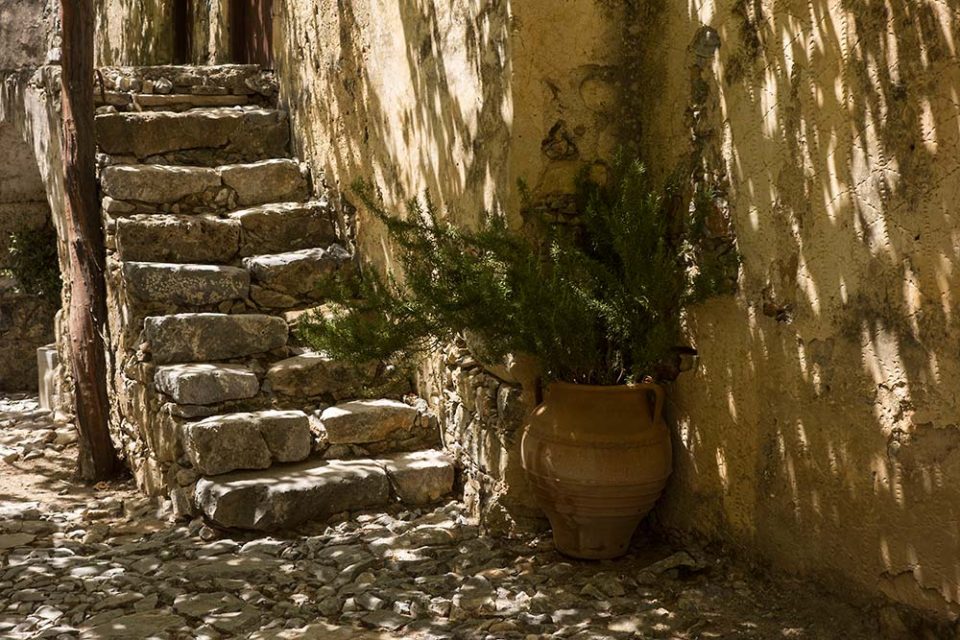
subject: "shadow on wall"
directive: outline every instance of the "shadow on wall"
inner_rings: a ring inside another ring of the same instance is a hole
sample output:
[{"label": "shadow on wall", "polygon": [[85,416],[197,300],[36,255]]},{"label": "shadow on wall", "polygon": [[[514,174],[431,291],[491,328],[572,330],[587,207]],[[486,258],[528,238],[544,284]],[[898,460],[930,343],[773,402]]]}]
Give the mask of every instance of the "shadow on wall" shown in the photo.
[{"label": "shadow on wall", "polygon": [[[732,542],[781,568],[818,575],[841,589],[853,584],[867,594],[883,593],[899,601],[950,616],[960,615],[960,264],[960,6],[956,2],[859,0],[783,2],[724,0],[713,3],[692,0],[686,7],[657,4],[644,35],[648,44],[645,62],[661,91],[647,113],[644,148],[659,141],[660,163],[677,162],[662,150],[682,140],[709,145],[727,177],[730,206],[743,260],[738,297],[713,301],[691,312],[688,325],[702,357],[698,373],[679,380],[673,394],[677,470],[659,516],[666,526]],[[720,37],[719,52],[704,63],[697,56],[705,24]],[[677,104],[699,105],[709,113],[692,132]]]},{"label": "shadow on wall", "polygon": [[97,66],[120,65],[145,65],[170,64],[174,58],[173,7],[175,3],[169,0],[102,0],[97,2],[96,23],[97,36],[96,43],[96,62]]},{"label": "shadow on wall", "polygon": [[[43,296],[44,277],[58,268],[55,247],[52,256],[47,238],[52,221],[44,187],[33,151],[21,138],[13,125],[0,122],[0,147],[6,151],[0,163],[0,391],[36,390],[38,385],[37,349],[54,341],[54,316],[59,306],[55,300],[59,284],[53,283]],[[16,248],[12,238],[17,233]]]},{"label": "shadow on wall", "polygon": [[[455,8],[438,10],[436,3],[413,0],[393,2],[340,2],[336,8],[319,9],[315,3],[278,2],[285,46],[278,47],[277,64],[284,86],[297,88],[285,97],[293,114],[302,154],[332,177],[349,180],[351,176],[376,181],[389,204],[401,209],[404,199],[428,191],[455,215],[477,216],[483,208],[494,210],[503,206],[496,198],[506,182],[511,110],[507,2],[466,1]],[[389,248],[381,245],[378,222],[362,214],[358,224],[372,226],[359,236],[375,244],[360,252],[369,257],[385,255]],[[349,195],[349,184],[329,185]],[[318,124],[304,120],[318,117],[324,121]],[[314,40],[336,37],[337,43]]]}]

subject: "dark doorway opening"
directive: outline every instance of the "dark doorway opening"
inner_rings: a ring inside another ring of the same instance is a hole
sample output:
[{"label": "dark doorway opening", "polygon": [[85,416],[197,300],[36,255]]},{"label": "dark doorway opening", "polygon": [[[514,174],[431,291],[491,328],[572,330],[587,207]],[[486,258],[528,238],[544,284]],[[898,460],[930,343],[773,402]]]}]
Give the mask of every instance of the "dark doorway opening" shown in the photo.
[{"label": "dark doorway opening", "polygon": [[272,69],[274,65],[273,46],[272,0],[231,0],[231,32],[233,59],[235,63],[258,64],[266,69]]},{"label": "dark doorway opening", "polygon": [[193,0],[173,0],[173,63],[178,64],[187,64],[192,62],[192,36],[193,12]]}]

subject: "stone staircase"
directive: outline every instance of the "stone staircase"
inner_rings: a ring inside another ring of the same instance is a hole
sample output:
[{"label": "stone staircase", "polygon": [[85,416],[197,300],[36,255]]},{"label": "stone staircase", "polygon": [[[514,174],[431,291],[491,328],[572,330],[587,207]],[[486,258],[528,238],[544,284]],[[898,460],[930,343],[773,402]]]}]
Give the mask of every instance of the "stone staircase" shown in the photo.
[{"label": "stone staircase", "polygon": [[304,311],[322,305],[324,288],[336,277],[348,282],[358,269],[351,251],[339,241],[334,212],[324,198],[313,198],[308,169],[289,154],[290,132],[287,114],[275,108],[276,88],[272,76],[253,66],[104,68],[97,119],[103,220],[107,231],[113,434],[141,487],[153,494],[168,494],[179,513],[201,513],[219,526],[261,530],[285,528],[340,512],[372,508],[398,500],[413,504],[435,501],[452,490],[455,469],[441,450],[436,421],[410,393],[410,382],[395,372],[337,362],[296,344],[290,327]]}]

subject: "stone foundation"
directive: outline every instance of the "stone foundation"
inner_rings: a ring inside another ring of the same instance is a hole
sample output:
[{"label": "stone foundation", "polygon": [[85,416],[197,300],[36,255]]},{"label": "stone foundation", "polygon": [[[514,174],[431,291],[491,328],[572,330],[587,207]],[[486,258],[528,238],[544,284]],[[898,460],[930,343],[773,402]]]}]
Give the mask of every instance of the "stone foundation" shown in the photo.
[{"label": "stone foundation", "polygon": [[[527,416],[535,404],[531,398],[524,395],[523,387],[517,379],[503,380],[484,368],[471,354],[465,345],[449,347],[432,378],[437,386],[431,397],[440,418],[445,447],[455,456],[462,471],[462,481],[468,507],[488,534],[507,537],[520,532],[543,531],[547,525],[545,518],[537,505],[525,478],[520,455],[521,438]],[[508,378],[507,371],[497,371]]]}]

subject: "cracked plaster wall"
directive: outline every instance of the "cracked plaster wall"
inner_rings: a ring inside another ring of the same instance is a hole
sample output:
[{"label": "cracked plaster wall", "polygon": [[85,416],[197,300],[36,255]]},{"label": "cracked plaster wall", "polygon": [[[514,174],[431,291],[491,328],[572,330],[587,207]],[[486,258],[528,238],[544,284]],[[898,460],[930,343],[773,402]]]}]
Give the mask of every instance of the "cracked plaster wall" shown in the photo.
[{"label": "cracked plaster wall", "polygon": [[701,356],[697,372],[684,375],[671,390],[670,416],[675,428],[675,475],[657,514],[663,527],[722,541],[781,569],[817,577],[839,589],[853,588],[867,596],[883,594],[903,603],[951,617],[960,612],[960,213],[960,9],[955,3],[930,0],[789,0],[709,0],[688,3],[646,2],[627,26],[628,36],[645,44],[631,60],[638,70],[637,107],[643,118],[639,136],[651,166],[664,175],[693,158],[723,182],[742,260],[738,292],[693,309],[687,324]]}]

